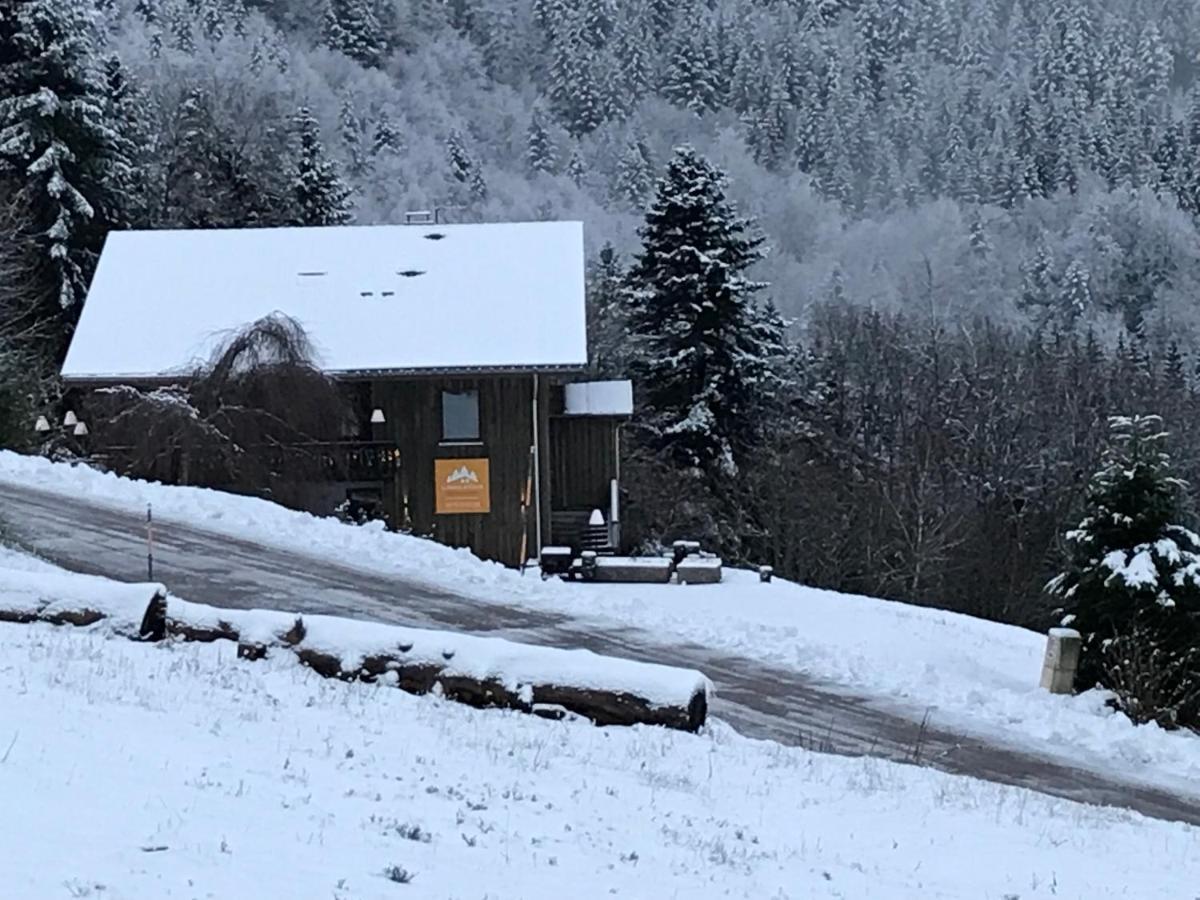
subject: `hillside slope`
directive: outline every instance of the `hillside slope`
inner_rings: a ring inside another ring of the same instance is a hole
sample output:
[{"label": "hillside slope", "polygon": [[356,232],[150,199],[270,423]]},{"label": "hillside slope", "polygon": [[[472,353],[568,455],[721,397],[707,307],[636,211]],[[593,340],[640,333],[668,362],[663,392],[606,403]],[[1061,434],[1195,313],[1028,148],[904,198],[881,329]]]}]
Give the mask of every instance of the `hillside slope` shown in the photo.
[{"label": "hillside slope", "polygon": [[1200,875],[1197,830],[1050,799],[1033,793],[872,760],[829,757],[747,740],[718,725],[699,738],[655,729],[598,729],[580,722],[550,723],[516,714],[480,712],[383,688],[326,681],[284,660],[253,664],[235,660],[232,645],[141,645],[72,629],[0,624],[0,693],[9,698],[0,732],[0,792],[12,814],[0,822],[0,855],[8,897],[96,896],[114,898],[266,895],[299,898],[445,897],[450,898],[666,897],[829,898],[1096,897],[1178,898]]}]

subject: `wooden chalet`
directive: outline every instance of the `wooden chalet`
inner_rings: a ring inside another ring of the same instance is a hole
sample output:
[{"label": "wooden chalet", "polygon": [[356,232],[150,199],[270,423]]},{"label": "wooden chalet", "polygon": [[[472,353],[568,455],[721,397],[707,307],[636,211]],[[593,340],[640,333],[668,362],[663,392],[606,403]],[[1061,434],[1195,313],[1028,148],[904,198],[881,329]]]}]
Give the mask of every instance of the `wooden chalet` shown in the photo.
[{"label": "wooden chalet", "polygon": [[551,544],[578,545],[583,527],[598,508],[619,544],[619,430],[633,403],[629,382],[587,382],[583,234],[578,222],[451,225],[425,223],[395,226],[119,232],[109,235],[61,374],[77,392],[126,383],[139,386],[176,382],[230,333],[277,311],[298,320],[317,349],[319,365],[346,385],[362,423],[358,436],[326,447],[331,476],[312,483],[305,508],[326,515],[343,503],[381,506],[391,524],[514,566]]}]

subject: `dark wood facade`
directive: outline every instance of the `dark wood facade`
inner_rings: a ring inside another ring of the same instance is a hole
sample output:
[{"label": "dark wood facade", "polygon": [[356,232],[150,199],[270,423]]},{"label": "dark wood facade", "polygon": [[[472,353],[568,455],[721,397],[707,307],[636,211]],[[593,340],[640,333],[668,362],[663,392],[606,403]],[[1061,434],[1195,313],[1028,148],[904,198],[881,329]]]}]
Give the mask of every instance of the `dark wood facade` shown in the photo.
[{"label": "dark wood facade", "polygon": [[[537,551],[538,510],[522,506],[536,443],[540,457],[541,476],[533,479],[534,503],[540,503],[542,528],[550,521],[549,458],[545,451],[549,441],[547,414],[548,386],[543,376],[524,374],[469,377],[430,377],[378,380],[370,384],[371,405],[384,411],[385,423],[374,426],[374,436],[395,444],[400,454],[399,472],[393,483],[384,486],[384,505],[391,523],[453,546],[469,547],[478,555],[512,565],[519,564],[523,535],[527,554]],[[490,509],[489,513],[439,515],[435,509],[435,460],[486,458],[490,469]],[[479,440],[444,440],[442,433],[442,393],[478,391]],[[539,403],[539,433],[535,442],[534,425],[535,401]]]},{"label": "dark wood facade", "polygon": [[[535,556],[542,545],[573,542],[576,536],[573,523],[555,535],[555,522],[571,522],[599,507],[608,519],[612,482],[619,477],[617,433],[622,420],[616,417],[569,416],[562,414],[562,388],[554,376],[537,373],[410,377],[379,379],[369,383],[370,408],[382,410],[386,422],[373,426],[372,439],[394,444],[400,455],[399,470],[391,483],[382,485],[383,505],[392,524],[452,546],[468,547],[479,556],[518,566],[523,546],[527,557]],[[487,458],[490,470],[490,512],[482,514],[439,514],[436,510],[436,460]],[[444,392],[459,392],[478,391],[479,435],[477,440],[443,440],[442,405]],[[532,505],[526,508],[522,501],[531,475]]]},{"label": "dark wood facade", "polygon": [[[321,465],[308,465],[304,482],[289,481],[287,498],[260,485],[238,488],[322,515],[331,515],[348,500],[382,510],[391,526],[453,546],[468,548],[478,556],[514,566],[537,555],[543,545],[577,544],[581,528],[594,509],[602,510],[608,523],[613,482],[619,478],[618,435],[623,416],[568,416],[563,409],[562,373],[522,372],[499,374],[401,375],[346,379],[346,390],[362,430],[339,441],[282,447],[272,470],[289,471],[288,453],[300,453]],[[438,460],[487,459],[489,512],[441,514],[436,510]],[[478,438],[469,440],[446,440],[443,431],[443,395],[476,392],[478,399]],[[166,482],[220,485],[199,472],[196,461],[192,466],[174,466],[150,475]],[[93,446],[93,457],[112,470],[127,474],[130,470],[121,447]],[[369,424],[375,410],[382,412],[383,422]],[[528,486],[532,502],[527,508],[523,501]]]}]

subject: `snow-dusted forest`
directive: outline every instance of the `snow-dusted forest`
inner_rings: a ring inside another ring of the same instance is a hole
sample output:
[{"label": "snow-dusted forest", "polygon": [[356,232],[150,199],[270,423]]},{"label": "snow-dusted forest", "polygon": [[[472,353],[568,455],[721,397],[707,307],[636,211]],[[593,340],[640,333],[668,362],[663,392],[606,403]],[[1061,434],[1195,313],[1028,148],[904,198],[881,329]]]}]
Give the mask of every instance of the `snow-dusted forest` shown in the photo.
[{"label": "snow-dusted forest", "polygon": [[[660,386],[662,373],[638,348],[669,348],[669,325],[624,300],[645,296],[662,270],[642,229],[679,144],[692,145],[704,172],[711,164],[721,221],[746,217],[746,273],[726,332],[735,401],[696,413],[696,394],[641,396],[645,441],[632,429],[633,527],[648,541],[698,531],[732,557],[772,563],[790,575],[827,585],[953,606],[1012,621],[1042,621],[1041,587],[1062,552],[1059,536],[1096,461],[1110,412],[1162,413],[1184,474],[1200,474],[1200,401],[1195,392],[1200,193],[1200,5],[1166,0],[154,0],[15,0],[0,13],[0,408],[0,443],[20,443],[28,414],[55,394],[51,372],[84,298],[89,275],[107,229],[401,222],[406,210],[439,208],[446,221],[583,219],[589,244],[596,368]],[[718,431],[711,445],[662,453],[671,415]],[[716,466],[697,481],[692,504],[678,504],[678,476]],[[785,344],[768,309],[767,301],[789,321]]]},{"label": "snow-dusted forest", "polygon": [[619,251],[633,250],[642,210],[674,144],[687,140],[731,176],[731,196],[760,226],[772,251],[759,271],[784,314],[803,317],[811,305],[831,297],[886,310],[911,309],[949,323],[979,312],[1004,320],[1124,313],[1131,321],[1149,307],[1188,322],[1200,268],[1192,214],[1200,207],[1200,93],[1192,89],[1200,38],[1200,10],[1194,4],[1133,0],[845,0],[580,0],[95,0],[102,30],[77,51],[103,61],[105,115],[123,134],[136,202],[121,210],[133,222],[157,227],[263,224],[303,218],[287,180],[300,152],[298,110],[310,110],[323,149],[350,190],[351,216],[361,223],[400,221],[405,210],[438,206],[453,220],[583,218],[593,249],[611,240]]}]

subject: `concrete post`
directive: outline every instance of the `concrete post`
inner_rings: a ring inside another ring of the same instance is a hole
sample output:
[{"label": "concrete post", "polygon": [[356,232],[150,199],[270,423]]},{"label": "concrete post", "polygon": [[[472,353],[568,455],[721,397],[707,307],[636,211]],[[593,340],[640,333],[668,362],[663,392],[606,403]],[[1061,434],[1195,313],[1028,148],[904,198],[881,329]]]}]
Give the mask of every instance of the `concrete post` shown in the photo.
[{"label": "concrete post", "polygon": [[1065,628],[1054,628],[1049,631],[1041,679],[1041,687],[1055,694],[1070,694],[1074,692],[1074,684],[1081,651],[1082,637],[1077,630]]}]

